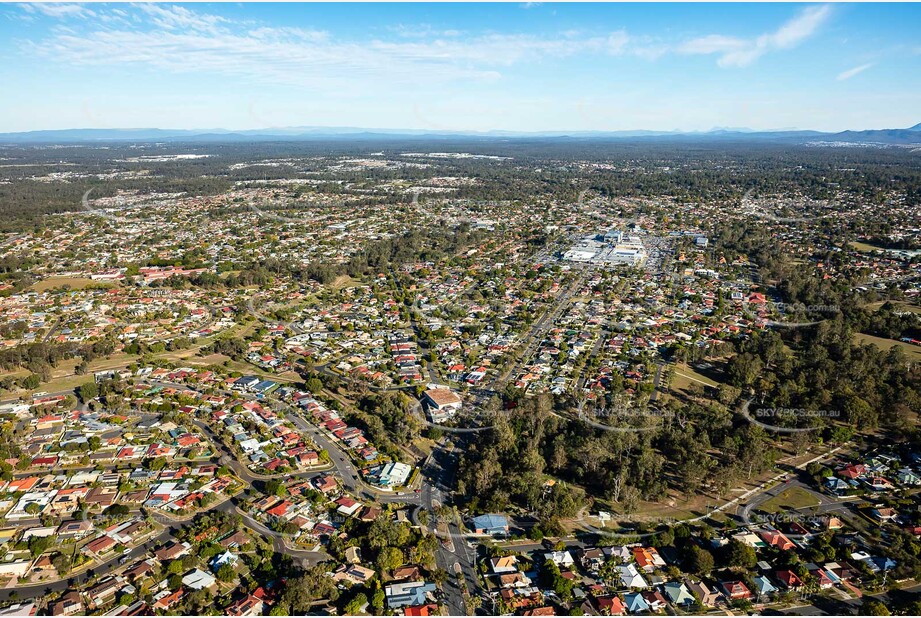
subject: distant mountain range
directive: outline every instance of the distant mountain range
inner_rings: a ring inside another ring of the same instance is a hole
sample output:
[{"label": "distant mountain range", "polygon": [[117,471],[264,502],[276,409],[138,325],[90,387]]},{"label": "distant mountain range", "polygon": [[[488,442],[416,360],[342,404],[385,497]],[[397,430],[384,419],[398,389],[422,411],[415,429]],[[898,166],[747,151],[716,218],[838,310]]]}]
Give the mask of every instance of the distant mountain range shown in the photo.
[{"label": "distant mountain range", "polygon": [[703,132],[661,131],[636,130],[632,131],[554,131],[532,132],[497,131],[480,132],[460,131],[435,131],[415,129],[371,129],[348,127],[291,127],[234,131],[221,129],[193,130],[144,128],[132,129],[76,129],[36,131],[13,133],[0,133],[0,143],[19,144],[109,142],[220,142],[330,140],[385,140],[389,139],[442,140],[463,138],[479,139],[647,139],[753,141],[781,141],[794,143],[819,142],[908,145],[915,144],[921,145],[921,123],[905,129],[851,130],[834,133],[805,130],[756,131],[742,128],[717,128]]}]

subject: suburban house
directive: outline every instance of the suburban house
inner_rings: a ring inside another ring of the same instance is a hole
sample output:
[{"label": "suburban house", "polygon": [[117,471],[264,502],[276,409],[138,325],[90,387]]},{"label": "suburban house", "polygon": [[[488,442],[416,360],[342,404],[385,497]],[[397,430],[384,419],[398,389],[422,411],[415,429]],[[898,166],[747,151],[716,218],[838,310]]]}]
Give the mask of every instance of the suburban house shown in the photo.
[{"label": "suburban house", "polygon": [[672,604],[686,606],[691,605],[695,603],[695,599],[693,595],[686,585],[682,582],[668,582],[663,587],[663,592]]},{"label": "suburban house", "polygon": [[262,600],[248,593],[247,596],[236,601],[228,607],[225,612],[229,616],[259,616],[263,614],[264,604]]},{"label": "suburban house", "polygon": [[407,582],[397,583],[386,586],[385,591],[388,608],[393,609],[397,609],[409,606],[418,606],[426,604],[428,593],[436,591],[436,585],[432,583],[427,583],[423,581]]},{"label": "suburban house", "polygon": [[459,395],[446,388],[436,388],[425,391],[422,400],[428,411],[430,419],[434,423],[442,423],[452,418],[462,408],[462,401]]},{"label": "suburban house", "polygon": [[715,591],[711,590],[703,581],[699,582],[689,582],[687,585],[692,594],[696,595],[699,599],[702,605],[706,607],[714,607],[719,599],[719,594]]},{"label": "suburban house", "polygon": [[622,565],[617,567],[622,584],[624,588],[633,589],[639,589],[648,588],[648,585],[646,581],[637,569],[635,564],[631,563],[626,565]]},{"label": "suburban house", "polygon": [[473,518],[471,521],[473,530],[476,534],[501,535],[506,535],[509,531],[508,521],[505,516],[494,514],[485,514]]}]

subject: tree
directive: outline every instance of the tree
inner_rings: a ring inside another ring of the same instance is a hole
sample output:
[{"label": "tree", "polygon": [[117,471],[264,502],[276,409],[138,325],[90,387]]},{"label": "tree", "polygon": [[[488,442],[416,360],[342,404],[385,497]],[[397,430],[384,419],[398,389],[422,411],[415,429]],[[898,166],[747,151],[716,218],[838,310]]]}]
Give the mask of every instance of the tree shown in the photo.
[{"label": "tree", "polygon": [[368,604],[368,600],[365,594],[360,592],[344,606],[344,611],[346,615],[356,615]]},{"label": "tree", "polygon": [[741,389],[737,388],[725,383],[720,383],[718,391],[718,400],[725,405],[728,405],[736,401],[741,394]]},{"label": "tree", "polygon": [[30,375],[22,379],[21,383],[23,388],[27,390],[33,390],[39,387],[41,380],[39,376],[35,374],[30,374]]},{"label": "tree", "polygon": [[753,567],[757,562],[757,556],[754,549],[737,539],[731,539],[726,548],[726,561],[729,566],[749,568]]},{"label": "tree", "polygon": [[289,615],[305,615],[311,608],[313,601],[323,599],[334,600],[338,598],[339,592],[333,579],[326,575],[326,569],[321,566],[313,566],[304,571],[302,575],[289,579],[286,583],[285,591],[282,597],[282,602],[287,609]]},{"label": "tree", "polygon": [[708,551],[693,545],[689,553],[688,567],[691,572],[700,575],[705,575],[714,569],[715,565],[713,555]]},{"label": "tree", "polygon": [[430,516],[429,511],[424,509],[420,509],[417,515],[418,520],[420,525],[424,526],[428,526],[430,520]]},{"label": "tree", "polygon": [[32,557],[36,558],[42,555],[47,549],[51,547],[54,542],[54,537],[47,536],[49,537],[31,537],[28,542],[28,548]]},{"label": "tree", "polygon": [[376,614],[380,614],[382,609],[383,609],[386,598],[384,591],[382,589],[378,588],[374,593],[372,597],[371,604],[373,609]]},{"label": "tree", "polygon": [[95,382],[89,382],[80,385],[76,391],[82,402],[86,403],[99,396],[99,388]]},{"label": "tree", "polygon": [[313,394],[319,394],[323,389],[323,383],[319,378],[315,377],[310,377],[306,382],[306,386],[309,391]]},{"label": "tree", "polygon": [[384,547],[379,554],[376,563],[379,569],[383,571],[392,571],[404,564],[404,557],[402,551],[394,547]]},{"label": "tree", "polygon": [[70,571],[72,564],[72,560],[69,554],[61,553],[56,553],[52,558],[52,563],[59,575],[60,576],[64,576]]},{"label": "tree", "polygon": [[282,480],[278,479],[271,479],[265,483],[265,492],[271,495],[275,495],[280,497],[284,496],[287,492],[286,486]]},{"label": "tree", "polygon": [[224,583],[233,581],[236,576],[236,573],[233,567],[229,564],[222,564],[219,568],[216,574],[217,578]]},{"label": "tree", "polygon": [[862,615],[879,616],[887,616],[891,615],[890,610],[881,601],[874,599],[869,599],[862,604],[861,611]]},{"label": "tree", "polygon": [[130,509],[127,505],[121,504],[114,504],[105,509],[105,514],[109,516],[124,516],[130,514]]}]

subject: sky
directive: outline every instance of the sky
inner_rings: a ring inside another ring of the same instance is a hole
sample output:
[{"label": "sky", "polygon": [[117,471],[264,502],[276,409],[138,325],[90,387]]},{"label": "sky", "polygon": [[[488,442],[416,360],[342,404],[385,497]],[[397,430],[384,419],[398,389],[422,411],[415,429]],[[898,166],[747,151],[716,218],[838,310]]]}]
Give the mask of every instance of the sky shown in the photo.
[{"label": "sky", "polygon": [[640,129],[698,131],[720,128],[840,130],[907,127],[921,122],[921,4],[425,4],[140,4],[0,4],[0,132],[74,128],[250,129],[300,126],[479,131],[607,131]]}]

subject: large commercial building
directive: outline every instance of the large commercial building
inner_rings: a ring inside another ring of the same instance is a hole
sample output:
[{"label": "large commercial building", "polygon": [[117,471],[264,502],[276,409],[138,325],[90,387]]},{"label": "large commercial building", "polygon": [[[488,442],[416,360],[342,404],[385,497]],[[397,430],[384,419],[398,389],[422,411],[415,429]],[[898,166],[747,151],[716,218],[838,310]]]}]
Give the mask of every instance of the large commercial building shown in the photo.
[{"label": "large commercial building", "polygon": [[452,391],[446,388],[434,388],[425,392],[423,396],[423,401],[428,411],[430,418],[433,423],[442,423],[451,418],[461,409],[462,401],[460,397]]},{"label": "large commercial building", "polygon": [[617,230],[613,230],[601,235],[594,235],[585,237],[563,254],[562,259],[567,261],[605,266],[616,266],[620,265],[635,266],[642,266],[648,257],[640,237]]}]

